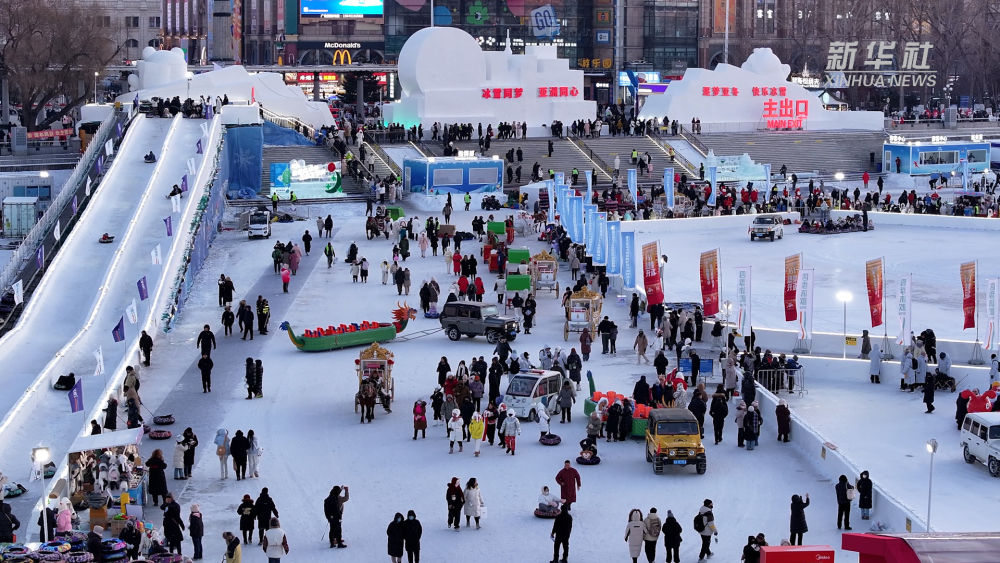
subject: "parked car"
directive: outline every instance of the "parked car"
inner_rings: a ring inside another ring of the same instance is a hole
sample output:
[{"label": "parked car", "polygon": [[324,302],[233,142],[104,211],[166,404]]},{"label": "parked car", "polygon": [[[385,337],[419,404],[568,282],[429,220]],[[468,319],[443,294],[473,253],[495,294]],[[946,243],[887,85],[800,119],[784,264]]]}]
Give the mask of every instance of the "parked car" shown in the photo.
[{"label": "parked car", "polygon": [[509,412],[514,412],[517,417],[526,418],[533,422],[537,422],[539,418],[538,412],[544,408],[551,414],[558,410],[557,403],[557,396],[563,384],[564,378],[561,373],[555,371],[541,370],[527,370],[511,377],[502,399]]},{"label": "parked car", "polygon": [[970,464],[978,461],[986,465],[992,477],[1000,477],[1000,412],[978,412],[967,414],[963,422],[960,441],[965,461]]},{"label": "parked car", "polygon": [[693,413],[687,409],[677,408],[664,408],[650,410],[646,432],[646,461],[654,463],[654,473],[661,474],[665,465],[695,465],[698,474],[705,474],[707,467],[705,450],[701,441],[698,422]]},{"label": "parked car", "polygon": [[760,215],[754,218],[753,223],[748,227],[748,231],[751,242],[756,238],[768,238],[772,241],[783,238],[783,220],[780,215],[772,214]]},{"label": "parked car", "polygon": [[503,335],[509,341],[513,341],[519,331],[519,323],[513,318],[501,316],[497,306],[491,303],[454,301],[445,304],[439,318],[442,327],[449,338],[453,341],[457,341],[464,335],[471,337],[484,335],[491,344],[498,342]]}]

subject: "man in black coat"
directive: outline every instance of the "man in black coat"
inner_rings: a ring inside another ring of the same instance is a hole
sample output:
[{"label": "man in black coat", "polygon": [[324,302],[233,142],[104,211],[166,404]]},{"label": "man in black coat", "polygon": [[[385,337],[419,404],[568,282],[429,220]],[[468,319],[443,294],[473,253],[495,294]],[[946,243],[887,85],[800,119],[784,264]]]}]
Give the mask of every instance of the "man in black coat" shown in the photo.
[{"label": "man in black coat", "polygon": [[250,447],[249,441],[244,435],[242,430],[237,430],[230,444],[230,452],[232,456],[237,480],[245,479],[247,461],[247,454]]},{"label": "man in black coat", "polygon": [[597,328],[602,340],[602,354],[609,354],[609,347],[611,332],[614,327],[614,323],[610,320],[608,316],[605,316],[601,322],[599,323]]},{"label": "man in black coat", "polygon": [[273,501],[269,495],[268,487],[263,487],[261,492],[254,505],[255,512],[258,523],[258,532],[259,538],[258,545],[262,545],[265,531],[270,527],[269,525],[272,513],[276,519],[278,516],[278,512]]},{"label": "man in black coat", "polygon": [[238,313],[240,321],[243,327],[242,335],[241,339],[246,340],[248,335],[250,336],[250,340],[253,340],[254,333],[253,332],[254,318],[255,318],[253,310],[249,304],[243,306],[241,311]]},{"label": "man in black coat", "polygon": [[561,506],[560,514],[555,518],[552,530],[550,536],[554,541],[553,556],[552,563],[560,563],[559,552],[560,544],[563,548],[563,556],[561,561],[564,562],[568,561],[569,541],[572,530],[573,519],[569,512],[569,507],[566,503]]},{"label": "man in black coat", "polygon": [[700,436],[703,440],[704,436],[704,420],[707,409],[707,405],[703,399],[701,393],[696,391],[693,395],[689,403],[688,408],[694,415],[698,423]]},{"label": "man in black coat", "polygon": [[211,330],[209,325],[205,324],[197,339],[196,344],[200,349],[203,355],[210,356],[212,350],[216,348],[216,342],[214,334]]},{"label": "man in black coat", "polygon": [[153,341],[150,335],[143,329],[139,341],[139,347],[143,354],[143,364],[148,367],[150,364],[150,356],[153,345]]},{"label": "man in black coat", "polygon": [[13,515],[10,505],[0,500],[0,543],[14,543],[13,534],[20,527],[20,523],[17,518]]}]

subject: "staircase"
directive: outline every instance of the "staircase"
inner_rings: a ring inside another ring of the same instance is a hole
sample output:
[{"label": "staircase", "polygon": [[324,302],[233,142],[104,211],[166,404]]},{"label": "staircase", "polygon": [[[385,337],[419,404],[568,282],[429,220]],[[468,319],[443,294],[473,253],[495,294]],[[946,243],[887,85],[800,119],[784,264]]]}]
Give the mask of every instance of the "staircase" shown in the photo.
[{"label": "staircase", "polygon": [[886,137],[883,131],[794,131],[780,132],[760,131],[753,133],[726,133],[696,135],[697,139],[718,156],[737,156],[747,152],[757,163],[771,163],[772,173],[776,174],[783,164],[788,167],[788,173],[815,173],[825,176],[840,172],[850,175],[866,171],[875,172],[870,162],[870,153],[875,153],[877,163]]},{"label": "staircase", "polygon": [[[620,173],[624,178],[626,169],[638,167],[631,164],[631,153],[633,149],[637,150],[640,156],[647,152],[652,156],[653,174],[643,177],[639,177],[639,183],[645,183],[649,181],[661,182],[664,166],[672,166],[680,173],[685,172],[686,168],[682,159],[678,158],[671,164],[668,151],[654,139],[648,136],[603,136],[596,138],[582,138],[581,141],[596,153],[613,169],[615,156],[620,157]],[[687,169],[687,174],[691,177],[692,171]]]}]

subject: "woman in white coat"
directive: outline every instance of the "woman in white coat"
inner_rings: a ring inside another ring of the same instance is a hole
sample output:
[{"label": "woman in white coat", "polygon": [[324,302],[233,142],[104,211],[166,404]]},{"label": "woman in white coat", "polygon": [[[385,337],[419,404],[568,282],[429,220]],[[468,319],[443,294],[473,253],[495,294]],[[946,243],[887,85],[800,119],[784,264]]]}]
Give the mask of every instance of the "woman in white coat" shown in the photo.
[{"label": "woman in white coat", "polygon": [[904,352],[900,364],[900,377],[901,381],[900,386],[900,390],[906,390],[913,382],[913,375],[914,371],[913,366],[913,357],[911,349],[907,347]]},{"label": "woman in white coat", "polygon": [[872,349],[869,354],[870,366],[870,383],[880,383],[881,365],[881,353],[880,348],[877,344],[872,347]]},{"label": "woman in white coat", "polygon": [[470,478],[464,491],[465,503],[463,508],[466,519],[466,527],[470,526],[471,519],[475,520],[476,529],[480,529],[480,520],[483,512],[484,502],[476,478]]},{"label": "woman in white coat", "polygon": [[629,548],[629,553],[633,563],[637,563],[638,558],[642,551],[644,544],[644,531],[643,516],[641,510],[635,508],[630,511],[625,533],[625,539]]},{"label": "woman in white coat", "polygon": [[186,479],[184,472],[184,453],[188,448],[186,441],[182,436],[176,442],[173,454],[174,478],[176,480],[181,480]]},{"label": "woman in white coat", "polygon": [[247,455],[248,463],[248,470],[247,475],[255,478],[259,477],[259,463],[262,450],[252,429],[247,432],[246,436],[251,445]]}]

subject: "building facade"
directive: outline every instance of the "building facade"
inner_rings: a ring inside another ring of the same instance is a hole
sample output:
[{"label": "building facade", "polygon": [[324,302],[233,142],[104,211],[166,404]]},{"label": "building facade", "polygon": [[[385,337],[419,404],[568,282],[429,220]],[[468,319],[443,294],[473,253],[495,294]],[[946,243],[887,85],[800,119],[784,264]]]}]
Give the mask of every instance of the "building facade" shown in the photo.
[{"label": "building facade", "polygon": [[119,61],[140,59],[142,50],[147,46],[158,47],[161,34],[161,12],[159,0],[79,0],[88,14],[86,24],[105,29],[119,51]]}]

